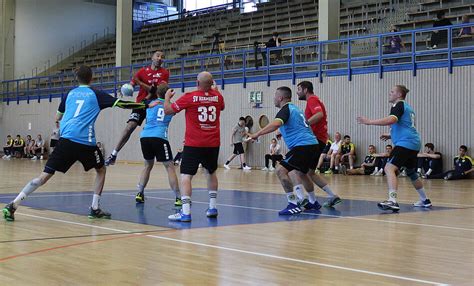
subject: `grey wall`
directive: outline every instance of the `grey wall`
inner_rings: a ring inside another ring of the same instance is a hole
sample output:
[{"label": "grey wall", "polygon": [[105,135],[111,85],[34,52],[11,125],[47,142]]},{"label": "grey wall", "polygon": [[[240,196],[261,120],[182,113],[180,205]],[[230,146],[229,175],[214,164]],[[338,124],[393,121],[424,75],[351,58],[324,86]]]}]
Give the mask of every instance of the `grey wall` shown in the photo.
[{"label": "grey wall", "polygon": [[[368,144],[374,144],[380,152],[385,144],[378,139],[380,134],[389,131],[387,127],[359,126],[354,119],[359,115],[366,115],[372,118],[387,116],[390,108],[388,101],[388,92],[394,84],[405,84],[410,90],[406,101],[414,107],[416,114],[416,125],[421,134],[423,143],[432,142],[444,156],[445,168],[451,165],[452,157],[456,155],[459,145],[464,144],[474,149],[473,115],[474,105],[473,89],[474,67],[460,67],[454,69],[454,74],[449,75],[445,69],[420,70],[417,77],[412,77],[410,72],[397,72],[384,74],[384,79],[380,80],[377,75],[359,75],[354,77],[352,82],[347,81],[346,77],[325,78],[321,85],[314,78],[315,91],[325,103],[329,116],[329,131],[332,136],[337,130],[343,134],[350,134],[356,146],[359,159],[364,158]],[[264,83],[249,83],[246,90],[240,85],[226,85],[223,94],[226,101],[226,108],[221,117],[221,151],[219,160],[221,165],[232,151],[230,144],[230,132],[240,116],[251,115],[254,119],[254,130],[258,130],[258,117],[265,113],[271,120],[278,110],[272,104],[272,95],[278,86],[286,85],[293,88],[290,81],[273,81],[270,88]],[[29,104],[22,100],[19,105],[13,103],[5,107],[0,124],[0,138],[4,139],[7,133],[14,134],[40,133],[50,134],[52,130],[54,115],[59,103],[57,99],[50,104],[46,99],[39,104],[33,101]],[[104,142],[107,154],[112,150],[125,126],[129,111],[117,109],[103,110],[97,121],[97,140]],[[247,158],[250,166],[263,166],[263,155],[267,150],[272,135],[262,137],[261,143],[249,143]],[[118,159],[125,160],[138,161],[142,159],[138,140],[139,132],[135,132],[120,154]],[[184,114],[178,114],[170,126],[170,140],[174,151],[180,146],[184,135]],[[264,97],[263,109],[252,108],[246,97],[249,91],[263,91]],[[28,131],[28,122],[32,122],[32,130]],[[296,102],[302,108],[306,102]]]}]

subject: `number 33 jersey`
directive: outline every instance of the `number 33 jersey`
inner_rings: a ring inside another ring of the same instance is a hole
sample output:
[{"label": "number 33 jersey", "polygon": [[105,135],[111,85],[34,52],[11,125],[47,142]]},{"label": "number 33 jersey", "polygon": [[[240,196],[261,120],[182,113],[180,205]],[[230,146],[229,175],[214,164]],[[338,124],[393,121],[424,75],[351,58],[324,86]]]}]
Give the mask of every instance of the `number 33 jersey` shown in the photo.
[{"label": "number 33 jersey", "polygon": [[183,110],[186,110],[185,116],[186,120],[185,146],[196,147],[220,147],[220,112],[225,109],[224,98],[218,91],[212,89],[207,91],[198,90],[186,93],[175,102],[172,105],[173,110],[177,113]]},{"label": "number 33 jersey", "polygon": [[157,99],[151,102],[157,101],[161,103],[152,108],[148,108],[146,112],[146,123],[141,133],[141,138],[149,137],[160,138],[168,141],[168,128],[171,121],[173,115],[165,115],[163,103],[165,101],[161,99]]}]

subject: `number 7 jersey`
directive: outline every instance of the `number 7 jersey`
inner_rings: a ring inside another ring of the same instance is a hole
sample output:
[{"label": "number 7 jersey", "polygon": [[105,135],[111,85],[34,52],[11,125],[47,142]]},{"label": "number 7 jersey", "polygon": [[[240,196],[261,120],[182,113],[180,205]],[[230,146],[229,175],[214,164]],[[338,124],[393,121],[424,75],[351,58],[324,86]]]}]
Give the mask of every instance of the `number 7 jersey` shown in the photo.
[{"label": "number 7 jersey", "polygon": [[185,116],[186,120],[185,146],[196,147],[220,147],[220,112],[225,109],[224,98],[218,91],[212,89],[207,91],[198,90],[186,93],[180,97],[177,101],[172,104],[173,110],[177,113],[183,110],[186,110]]}]

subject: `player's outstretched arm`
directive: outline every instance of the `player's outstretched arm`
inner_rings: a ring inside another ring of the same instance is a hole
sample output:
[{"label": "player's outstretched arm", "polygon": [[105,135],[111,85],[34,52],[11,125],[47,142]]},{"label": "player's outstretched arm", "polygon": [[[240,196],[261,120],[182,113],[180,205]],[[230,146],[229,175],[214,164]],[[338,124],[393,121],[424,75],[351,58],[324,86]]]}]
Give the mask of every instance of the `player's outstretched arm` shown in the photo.
[{"label": "player's outstretched arm", "polygon": [[255,140],[256,139],[261,136],[275,131],[281,127],[283,123],[282,122],[281,120],[276,119],[265,127],[257,132],[253,134],[250,134],[250,138]]},{"label": "player's outstretched arm", "polygon": [[386,117],[378,119],[373,119],[373,120],[366,118],[368,117],[361,116],[357,117],[357,122],[360,124],[369,125],[388,126],[393,124],[397,122],[398,120],[399,119],[395,116],[391,115]]}]

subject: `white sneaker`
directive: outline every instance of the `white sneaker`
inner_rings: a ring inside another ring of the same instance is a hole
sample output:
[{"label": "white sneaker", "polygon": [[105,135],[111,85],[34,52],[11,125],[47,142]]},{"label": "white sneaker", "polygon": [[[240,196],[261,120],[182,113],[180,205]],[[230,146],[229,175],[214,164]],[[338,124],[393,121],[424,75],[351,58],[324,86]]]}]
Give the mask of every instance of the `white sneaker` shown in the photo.
[{"label": "white sneaker", "polygon": [[229,165],[223,164],[225,165],[223,165],[225,169],[230,170],[231,169]]},{"label": "white sneaker", "polygon": [[403,170],[400,174],[399,176],[402,177],[406,177],[407,175],[405,170]]},{"label": "white sneaker", "polygon": [[37,156],[34,156],[30,159],[33,160],[37,160],[38,159]]},{"label": "white sneaker", "polygon": [[44,158],[42,154],[40,157],[40,160],[43,160]]},{"label": "white sneaker", "polygon": [[375,170],[369,175],[372,176],[377,176],[375,175],[379,172]]},{"label": "white sneaker", "polygon": [[270,170],[266,167],[265,167],[260,170],[264,171],[266,171]]},{"label": "white sneaker", "polygon": [[270,171],[272,172],[276,169],[274,167],[270,167],[269,170]]},{"label": "white sneaker", "polygon": [[5,158],[8,159],[12,158],[11,157],[11,155],[9,155]]},{"label": "white sneaker", "polygon": [[421,201],[421,200],[414,203],[413,206],[415,207],[419,207],[430,208],[432,205],[431,201],[428,199],[424,200],[426,201]]},{"label": "white sneaker", "polygon": [[378,171],[374,176],[383,176],[383,169],[382,169]]},{"label": "white sneaker", "polygon": [[242,168],[244,169],[242,170],[251,170],[252,168],[248,166],[246,166]]},{"label": "white sneaker", "polygon": [[7,155],[5,155],[1,158],[4,159],[8,158],[7,157]]}]

